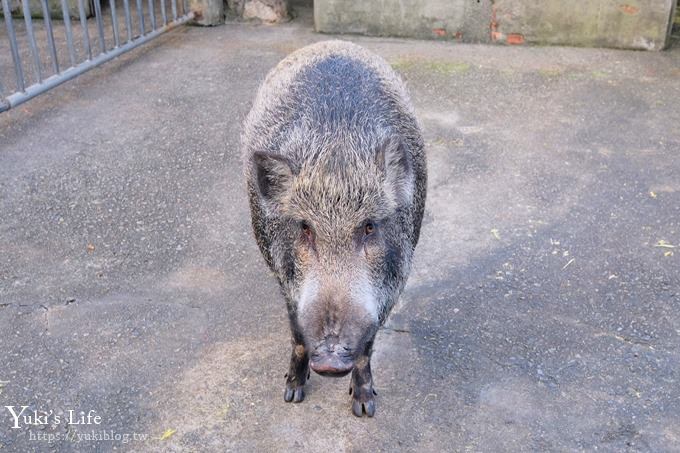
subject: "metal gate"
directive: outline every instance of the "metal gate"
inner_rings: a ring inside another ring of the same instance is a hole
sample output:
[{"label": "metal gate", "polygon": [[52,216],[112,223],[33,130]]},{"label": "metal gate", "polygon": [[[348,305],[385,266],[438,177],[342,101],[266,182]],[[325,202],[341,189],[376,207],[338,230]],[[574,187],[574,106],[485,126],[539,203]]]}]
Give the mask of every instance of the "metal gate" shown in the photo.
[{"label": "metal gate", "polygon": [[194,15],[189,9],[185,0],[137,0],[131,5],[131,0],[110,0],[105,4],[100,0],[1,0],[5,27],[0,29],[0,112],[8,110],[115,57],[140,45],[169,30],[192,19]]}]

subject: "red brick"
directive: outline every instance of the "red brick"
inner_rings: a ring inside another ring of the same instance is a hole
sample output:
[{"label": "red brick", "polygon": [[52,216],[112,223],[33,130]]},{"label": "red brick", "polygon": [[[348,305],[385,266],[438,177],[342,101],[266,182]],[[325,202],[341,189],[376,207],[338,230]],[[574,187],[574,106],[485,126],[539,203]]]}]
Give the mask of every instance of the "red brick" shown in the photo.
[{"label": "red brick", "polygon": [[508,34],[506,39],[507,43],[513,45],[517,45],[524,44],[525,40],[522,34],[512,33],[514,34]]}]

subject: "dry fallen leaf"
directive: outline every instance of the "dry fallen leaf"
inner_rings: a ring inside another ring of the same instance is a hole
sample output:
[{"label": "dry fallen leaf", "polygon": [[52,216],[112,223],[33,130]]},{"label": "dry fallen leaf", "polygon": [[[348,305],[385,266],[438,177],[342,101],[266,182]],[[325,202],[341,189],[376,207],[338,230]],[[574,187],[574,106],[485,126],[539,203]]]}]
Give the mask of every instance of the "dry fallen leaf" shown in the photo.
[{"label": "dry fallen leaf", "polygon": [[95,246],[92,244],[88,244],[87,247],[87,252],[89,253],[93,253],[95,249]]},{"label": "dry fallen leaf", "polygon": [[676,246],[671,244],[664,240],[660,240],[653,246],[656,247],[671,248],[675,248]]},{"label": "dry fallen leaf", "polygon": [[657,198],[657,194],[653,191],[650,191],[649,194],[652,198]]},{"label": "dry fallen leaf", "polygon": [[174,434],[176,433],[176,430],[174,429],[166,429],[163,433],[160,438],[160,440],[165,440],[169,438]]},{"label": "dry fallen leaf", "polygon": [[499,230],[495,228],[490,230],[493,236],[498,240],[500,240],[501,239],[499,234]]},{"label": "dry fallen leaf", "polygon": [[666,251],[665,253],[664,251],[664,256],[666,257],[673,256],[673,251]]}]

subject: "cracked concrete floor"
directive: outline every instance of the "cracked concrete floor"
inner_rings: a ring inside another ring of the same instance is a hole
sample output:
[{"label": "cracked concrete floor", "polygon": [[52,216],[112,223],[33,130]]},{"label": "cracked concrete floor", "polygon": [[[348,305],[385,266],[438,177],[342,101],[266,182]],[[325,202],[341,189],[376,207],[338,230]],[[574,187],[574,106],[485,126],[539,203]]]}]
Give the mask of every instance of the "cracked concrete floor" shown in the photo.
[{"label": "cracked concrete floor", "polygon": [[[303,21],[272,27],[233,24],[215,28],[182,28],[0,117],[0,438],[1,451],[267,451],[271,450],[390,451],[398,450],[445,451],[680,451],[680,247],[680,203],[680,48],[660,53],[568,48],[519,48],[349,37],[388,59],[408,83],[427,140],[430,177],[426,219],[412,277],[401,301],[377,342],[374,364],[379,406],[375,419],[355,419],[349,411],[348,378],[335,380],[312,376],[304,404],[284,404],[282,395],[289,348],[285,308],[251,237],[238,152],[239,126],[265,73],[290,51],[329,36],[314,34]],[[7,404],[52,413],[48,426],[13,428]],[[97,411],[101,424],[67,426],[53,420],[71,411]],[[136,434],[147,439],[86,439],[92,433]]]}]

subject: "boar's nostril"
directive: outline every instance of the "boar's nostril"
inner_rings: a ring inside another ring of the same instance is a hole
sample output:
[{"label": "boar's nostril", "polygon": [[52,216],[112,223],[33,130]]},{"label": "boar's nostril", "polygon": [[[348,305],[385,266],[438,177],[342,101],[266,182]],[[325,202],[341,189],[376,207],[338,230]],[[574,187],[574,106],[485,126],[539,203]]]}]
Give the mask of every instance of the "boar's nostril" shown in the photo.
[{"label": "boar's nostril", "polygon": [[339,342],[339,340],[338,336],[332,335],[326,337],[325,342],[326,347],[330,352],[334,352]]}]

